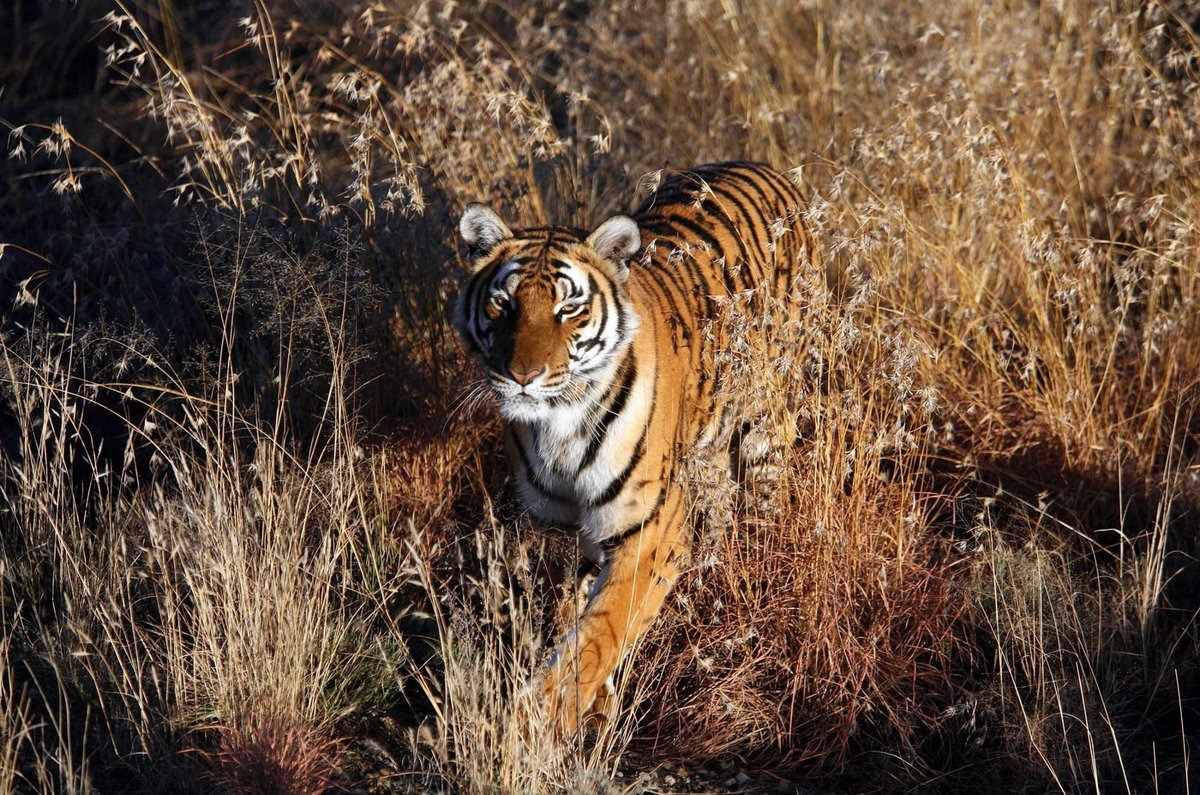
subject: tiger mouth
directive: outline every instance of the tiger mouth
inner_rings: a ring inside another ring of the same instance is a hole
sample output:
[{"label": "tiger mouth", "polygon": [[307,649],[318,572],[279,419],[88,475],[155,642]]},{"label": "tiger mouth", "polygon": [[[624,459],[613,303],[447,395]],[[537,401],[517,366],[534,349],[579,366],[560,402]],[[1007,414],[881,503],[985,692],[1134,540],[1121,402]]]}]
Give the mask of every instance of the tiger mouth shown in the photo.
[{"label": "tiger mouth", "polygon": [[537,385],[535,392],[528,391],[527,388],[519,388],[509,379],[494,379],[492,386],[499,399],[511,404],[528,406],[553,402],[572,402],[583,398],[588,384],[582,379],[574,378],[568,376],[553,384]]}]

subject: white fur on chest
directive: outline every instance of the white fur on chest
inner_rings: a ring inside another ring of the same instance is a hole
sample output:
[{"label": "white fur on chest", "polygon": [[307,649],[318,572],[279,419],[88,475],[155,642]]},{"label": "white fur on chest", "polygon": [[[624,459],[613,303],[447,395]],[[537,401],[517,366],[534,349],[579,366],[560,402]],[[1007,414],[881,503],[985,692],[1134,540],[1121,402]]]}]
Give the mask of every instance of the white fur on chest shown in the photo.
[{"label": "white fur on chest", "polygon": [[592,404],[577,404],[551,410],[534,422],[513,422],[512,427],[515,435],[527,453],[531,474],[554,494],[571,500],[571,506],[553,506],[531,487],[522,488],[522,497],[536,516],[552,521],[571,521],[579,524],[586,533],[596,539],[603,538],[626,509],[619,497],[596,507],[596,502],[628,466],[632,453],[646,427],[653,397],[653,368],[648,364],[644,373],[635,382],[621,414],[609,422],[604,438],[590,461],[584,461],[599,424],[603,407]]}]

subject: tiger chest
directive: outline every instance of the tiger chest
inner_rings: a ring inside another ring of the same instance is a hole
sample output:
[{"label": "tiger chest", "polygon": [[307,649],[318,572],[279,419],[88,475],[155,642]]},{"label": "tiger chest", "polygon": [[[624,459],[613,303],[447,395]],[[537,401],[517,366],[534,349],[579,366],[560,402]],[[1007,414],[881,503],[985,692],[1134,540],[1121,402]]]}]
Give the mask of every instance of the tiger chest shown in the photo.
[{"label": "tiger chest", "polygon": [[553,522],[565,522],[580,525],[588,534],[602,537],[609,526],[622,520],[630,505],[630,493],[664,475],[664,462],[657,439],[665,434],[654,420],[660,419],[653,410],[655,399],[653,378],[644,378],[635,383],[628,398],[617,413],[599,411],[596,406],[565,407],[539,423],[511,423],[512,461],[517,488],[524,504],[538,520]]}]

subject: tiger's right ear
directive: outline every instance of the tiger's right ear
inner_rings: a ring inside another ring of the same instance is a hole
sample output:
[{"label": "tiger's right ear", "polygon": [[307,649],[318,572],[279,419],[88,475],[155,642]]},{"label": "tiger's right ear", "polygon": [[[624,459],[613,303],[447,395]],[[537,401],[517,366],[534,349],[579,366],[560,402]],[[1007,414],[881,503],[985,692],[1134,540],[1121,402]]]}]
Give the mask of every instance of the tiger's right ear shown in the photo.
[{"label": "tiger's right ear", "polygon": [[485,256],[498,244],[505,239],[512,237],[512,233],[497,214],[485,205],[478,203],[473,203],[468,206],[459,222],[459,231],[470,250],[472,257],[477,258]]},{"label": "tiger's right ear", "polygon": [[593,231],[585,241],[604,259],[614,262],[617,266],[617,276],[623,282],[629,273],[628,259],[636,255],[641,247],[640,231],[635,221],[627,216],[617,215],[608,219]]}]

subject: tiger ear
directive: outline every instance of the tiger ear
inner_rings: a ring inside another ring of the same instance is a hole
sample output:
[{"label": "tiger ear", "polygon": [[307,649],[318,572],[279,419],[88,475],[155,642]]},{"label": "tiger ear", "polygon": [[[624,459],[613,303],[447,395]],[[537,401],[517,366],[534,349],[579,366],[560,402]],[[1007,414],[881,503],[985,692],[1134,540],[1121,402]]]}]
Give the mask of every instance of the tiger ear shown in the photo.
[{"label": "tiger ear", "polygon": [[459,221],[459,231],[470,250],[471,255],[476,258],[485,256],[503,240],[512,237],[512,233],[497,214],[485,205],[478,203],[470,203]]},{"label": "tiger ear", "polygon": [[605,221],[590,234],[585,242],[602,257],[620,264],[619,274],[622,278],[628,274],[627,260],[636,254],[641,247],[640,231],[635,221],[627,216],[617,215]]}]

